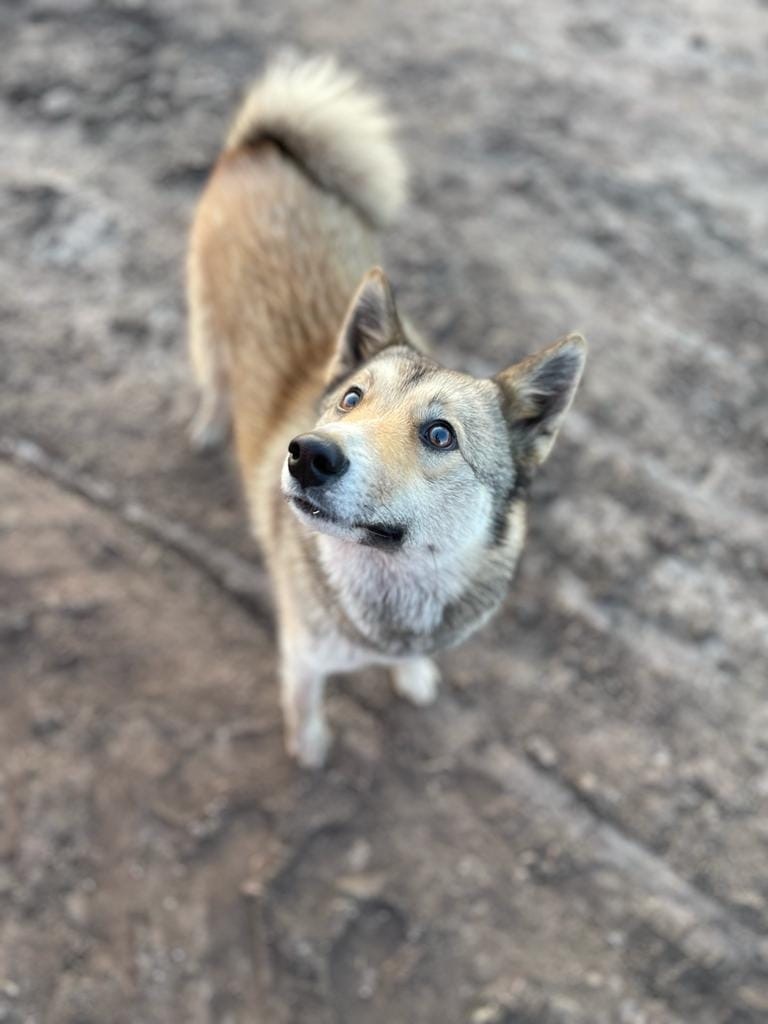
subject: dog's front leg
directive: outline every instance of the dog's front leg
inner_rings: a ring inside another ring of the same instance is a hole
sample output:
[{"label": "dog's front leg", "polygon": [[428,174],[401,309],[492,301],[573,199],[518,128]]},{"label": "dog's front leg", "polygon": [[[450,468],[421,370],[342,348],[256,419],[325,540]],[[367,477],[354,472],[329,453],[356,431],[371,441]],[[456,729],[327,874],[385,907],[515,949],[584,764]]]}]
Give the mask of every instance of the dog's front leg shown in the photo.
[{"label": "dog's front leg", "polygon": [[295,650],[283,651],[281,671],[281,694],[287,751],[306,767],[315,769],[324,763],[330,742],[330,734],[326,724],[323,706],[325,675],[313,660],[309,651]]},{"label": "dog's front leg", "polygon": [[438,668],[429,658],[419,657],[396,663],[391,669],[394,688],[398,694],[417,706],[425,706],[430,704],[436,699],[440,676]]}]

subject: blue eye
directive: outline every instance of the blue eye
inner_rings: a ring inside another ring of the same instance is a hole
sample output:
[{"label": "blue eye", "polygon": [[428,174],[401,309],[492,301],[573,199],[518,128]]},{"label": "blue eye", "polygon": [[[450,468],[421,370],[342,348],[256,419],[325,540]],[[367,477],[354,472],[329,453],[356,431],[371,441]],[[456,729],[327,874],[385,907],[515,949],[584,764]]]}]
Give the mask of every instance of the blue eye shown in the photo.
[{"label": "blue eye", "polygon": [[457,447],[456,437],[452,427],[444,421],[434,421],[426,426],[422,433],[423,439],[432,447],[443,450],[449,450]]},{"label": "blue eye", "polygon": [[362,392],[358,387],[353,387],[346,392],[339,403],[339,408],[345,411],[349,411],[358,405],[362,398]]}]

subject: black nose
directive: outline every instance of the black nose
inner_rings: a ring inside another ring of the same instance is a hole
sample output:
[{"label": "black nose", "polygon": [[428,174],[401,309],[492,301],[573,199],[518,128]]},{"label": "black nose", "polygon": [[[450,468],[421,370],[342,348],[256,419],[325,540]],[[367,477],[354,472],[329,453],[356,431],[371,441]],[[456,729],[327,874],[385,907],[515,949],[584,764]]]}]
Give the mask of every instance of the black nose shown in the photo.
[{"label": "black nose", "polygon": [[305,434],[295,437],[289,444],[288,468],[291,475],[305,488],[320,486],[342,475],[348,467],[349,463],[340,446],[335,443],[316,434]]}]

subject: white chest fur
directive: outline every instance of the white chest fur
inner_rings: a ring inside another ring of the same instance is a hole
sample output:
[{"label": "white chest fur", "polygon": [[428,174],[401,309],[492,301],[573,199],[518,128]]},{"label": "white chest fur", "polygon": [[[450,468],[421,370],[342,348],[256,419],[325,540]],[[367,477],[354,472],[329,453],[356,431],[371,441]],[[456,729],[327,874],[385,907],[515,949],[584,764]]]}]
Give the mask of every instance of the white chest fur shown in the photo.
[{"label": "white chest fur", "polygon": [[318,550],[322,566],[346,616],[363,635],[377,638],[400,634],[431,636],[441,624],[446,606],[458,600],[470,586],[482,553],[472,550],[459,554],[451,552],[435,552],[405,548],[395,552],[382,551],[328,536],[318,536]]}]

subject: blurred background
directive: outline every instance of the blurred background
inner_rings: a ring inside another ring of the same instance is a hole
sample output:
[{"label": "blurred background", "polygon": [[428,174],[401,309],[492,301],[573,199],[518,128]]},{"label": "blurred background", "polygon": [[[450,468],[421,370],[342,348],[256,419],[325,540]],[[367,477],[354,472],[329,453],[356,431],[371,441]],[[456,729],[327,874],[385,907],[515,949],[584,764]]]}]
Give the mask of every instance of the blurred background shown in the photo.
[{"label": "blurred background", "polygon": [[[768,9],[763,1],[393,2],[18,0],[1,5],[0,312],[0,1020],[14,1024],[753,1024],[768,1019],[768,615],[766,350]],[[183,258],[190,215],[240,93],[282,46],[335,54],[389,99],[412,173],[412,201],[384,250],[402,305],[449,364],[486,374],[574,329],[592,342],[587,376],[554,454],[533,491],[529,544],[504,614],[442,663],[447,681],[438,705],[421,713],[399,703],[378,671],[337,681],[328,700],[337,743],[325,774],[301,774],[283,754],[268,593],[229,457],[195,458],[184,440],[193,397],[184,348]]]}]

